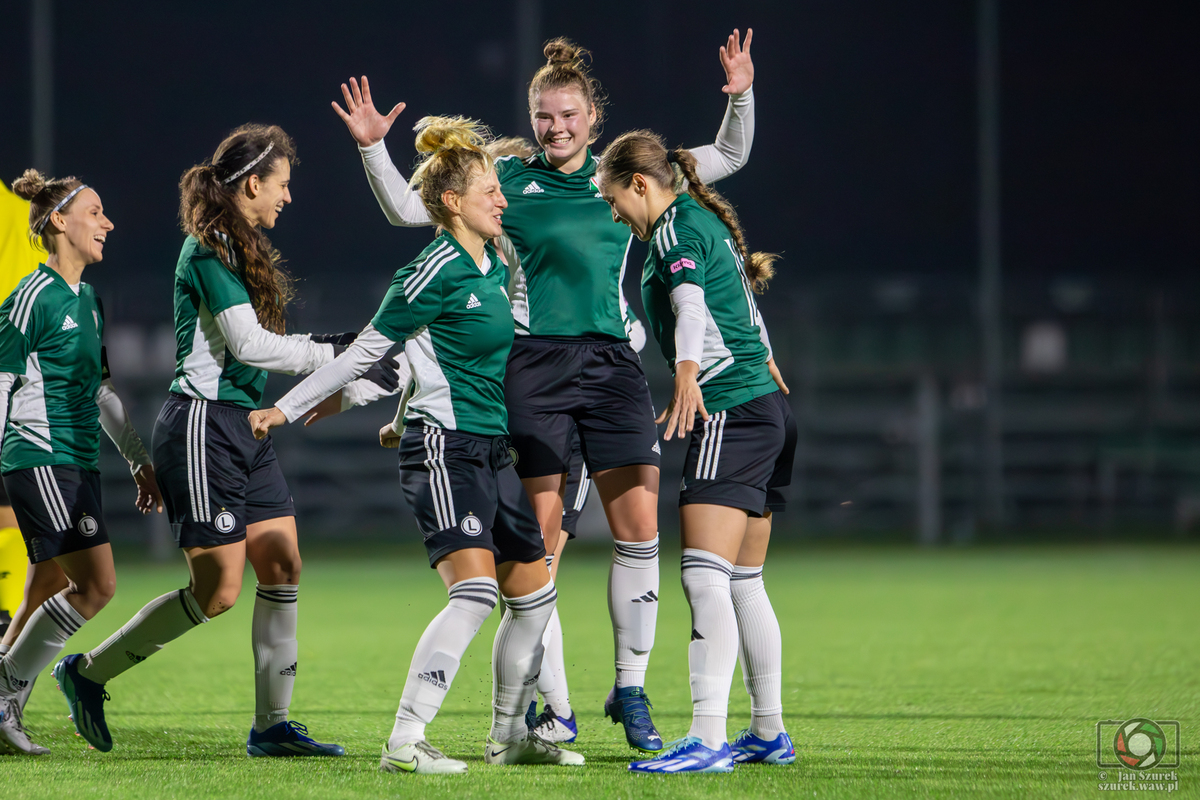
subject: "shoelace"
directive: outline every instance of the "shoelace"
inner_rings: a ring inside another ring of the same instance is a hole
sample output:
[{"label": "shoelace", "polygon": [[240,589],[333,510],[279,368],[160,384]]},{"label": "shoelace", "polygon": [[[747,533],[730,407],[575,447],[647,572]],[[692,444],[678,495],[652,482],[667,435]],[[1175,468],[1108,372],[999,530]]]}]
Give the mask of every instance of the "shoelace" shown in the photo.
[{"label": "shoelace", "polygon": [[649,710],[654,708],[645,693],[639,691],[622,700],[622,710],[624,714],[628,708],[628,715],[631,722],[641,722],[650,723]]},{"label": "shoelace", "polygon": [[672,743],[660,754],[655,756],[655,760],[660,760],[669,758],[691,745],[701,740],[690,737],[689,736]]},{"label": "shoelace", "polygon": [[421,740],[413,743],[416,749],[435,759],[446,759],[447,757],[444,753],[433,746],[425,740]]},{"label": "shoelace", "polygon": [[[288,720],[287,725],[288,729],[293,732],[304,735],[308,734],[307,728],[305,725]],[[106,694],[106,699],[108,699]]]},{"label": "shoelace", "polygon": [[528,734],[528,739],[540,744],[552,752],[556,751],[559,749],[557,745],[545,739],[534,731],[530,731]]},{"label": "shoelace", "polygon": [[16,696],[13,696],[5,699],[5,706],[4,715],[11,717],[14,721],[14,727],[19,731],[25,733],[25,728],[23,724],[23,711]]}]

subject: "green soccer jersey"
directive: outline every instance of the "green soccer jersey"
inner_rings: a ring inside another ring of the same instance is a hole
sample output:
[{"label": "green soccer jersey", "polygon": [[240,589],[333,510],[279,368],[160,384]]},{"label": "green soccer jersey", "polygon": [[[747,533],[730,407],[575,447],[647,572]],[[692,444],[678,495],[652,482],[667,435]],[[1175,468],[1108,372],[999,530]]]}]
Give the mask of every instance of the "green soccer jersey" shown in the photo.
[{"label": "green soccer jersey", "polygon": [[767,366],[768,352],[760,337],[759,314],[741,256],[728,229],[718,217],[686,194],[681,194],[656,222],[642,280],[643,303],[653,332],[667,360],[674,371],[676,318],[671,304],[670,291],[687,282],[702,288],[706,310],[706,323],[698,382],[701,386],[706,410],[712,413],[739,405],[777,390]]},{"label": "green soccer jersey", "polygon": [[415,388],[405,412],[443,428],[487,436],[507,435],[507,414],[504,401],[504,374],[514,336],[512,312],[506,292],[508,273],[489,243],[485,248],[484,272],[448,232],[438,236],[415,260],[397,272],[371,325],[394,342],[404,342]]},{"label": "green soccer jersey", "polygon": [[628,227],[613,221],[611,210],[598,191],[594,178],[599,161],[589,151],[586,165],[572,174],[561,173],[541,153],[524,160],[514,156],[498,159],[496,167],[508,205],[503,217],[504,234],[511,239],[521,262],[514,282],[524,285],[523,297],[514,296],[513,305],[518,334],[555,337],[611,337],[628,340],[627,319],[618,296],[631,237]]},{"label": "green soccer jersey", "polygon": [[[176,268],[174,287],[174,314],[177,349],[176,375],[170,391],[201,399],[231,403],[250,409],[260,407],[268,371],[241,363],[233,356],[215,320],[215,316],[232,307],[252,303],[240,275],[229,268],[216,253],[189,235],[185,240]],[[218,234],[225,246],[223,258],[237,270],[239,262],[235,249],[224,234]]]},{"label": "green soccer jersey", "polygon": [[55,271],[43,265],[21,281],[17,288],[0,307],[0,371],[17,375],[4,434],[0,473],[51,465],[71,465],[98,472],[99,422],[97,395],[103,376],[101,339],[103,330],[102,308],[91,285],[80,283],[78,293]]}]

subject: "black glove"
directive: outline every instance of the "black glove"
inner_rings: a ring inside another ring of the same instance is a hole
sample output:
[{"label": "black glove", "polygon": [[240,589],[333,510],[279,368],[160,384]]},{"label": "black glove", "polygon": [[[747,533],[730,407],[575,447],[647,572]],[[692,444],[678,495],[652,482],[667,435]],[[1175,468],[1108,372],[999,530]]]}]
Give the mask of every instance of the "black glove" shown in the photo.
[{"label": "black glove", "polygon": [[328,343],[337,346],[345,347],[353,343],[357,336],[357,332],[347,332],[335,334],[309,334],[310,340],[316,343]]},{"label": "black glove", "polygon": [[391,356],[384,356],[367,370],[360,378],[371,381],[385,390],[389,393],[396,391],[399,385],[399,380],[396,361]]}]

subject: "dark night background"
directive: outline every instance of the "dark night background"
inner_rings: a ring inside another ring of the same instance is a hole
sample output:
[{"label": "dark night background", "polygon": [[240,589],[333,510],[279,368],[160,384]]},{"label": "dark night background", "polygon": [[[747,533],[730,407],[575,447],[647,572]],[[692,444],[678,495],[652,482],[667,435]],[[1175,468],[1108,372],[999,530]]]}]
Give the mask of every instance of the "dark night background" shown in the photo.
[{"label": "dark night background", "polygon": [[[212,2],[55,4],[56,175],[76,174],[97,188],[116,227],[103,264],[87,274],[105,297],[113,323],[152,325],[170,320],[170,282],[181,238],[176,221],[178,176],[210,154],[228,130],[246,121],[278,123],[295,138],[301,162],[293,174],[293,201],[271,236],[302,283],[297,328],[357,329],[370,317],[389,277],[428,241],[429,231],[391,228],[370,194],[353,141],[328,105],[349,75],[369,75],[379,107],[409,104],[388,139],[391,154],[407,175],[412,157],[411,125],[424,114],[467,114],[481,119],[503,134],[530,134],[514,100],[518,64],[511,4],[503,2],[306,4]],[[762,304],[784,362],[800,330],[794,301],[806,286],[837,285],[841,297],[867,296],[881,278],[903,276],[926,286],[972,286],[979,271],[975,2],[844,0],[837,2],[686,2],[618,0],[601,4],[542,4],[541,37],[567,35],[594,51],[594,72],[612,98],[601,146],[633,126],[655,128],[671,143],[710,143],[726,107],[716,50],[731,29],[753,27],[758,128],[749,165],[719,186],[738,208],[752,247],[784,253],[776,282]],[[1066,276],[1105,286],[1154,288],[1184,307],[1200,256],[1200,112],[1200,6],[1195,3],[1000,2],[1003,269],[1008,293]],[[30,162],[28,6],[12,0],[0,12],[5,48],[0,75],[0,175],[10,181]],[[646,372],[660,372],[661,362],[652,349]],[[970,291],[946,302],[970,306]]]}]

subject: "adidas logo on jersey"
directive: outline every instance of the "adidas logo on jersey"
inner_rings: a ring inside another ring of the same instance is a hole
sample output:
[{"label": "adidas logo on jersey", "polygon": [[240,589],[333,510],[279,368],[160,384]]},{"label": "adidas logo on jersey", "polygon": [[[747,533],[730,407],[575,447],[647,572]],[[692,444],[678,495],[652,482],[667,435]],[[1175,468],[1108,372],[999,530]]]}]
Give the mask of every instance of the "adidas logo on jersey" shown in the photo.
[{"label": "adidas logo on jersey", "polygon": [[466,308],[471,309],[476,308],[481,306],[481,303],[476,296],[472,293],[469,298]]},{"label": "adidas logo on jersey", "polygon": [[522,194],[525,195],[537,193],[544,193],[544,190],[535,182],[531,182],[523,191]]},{"label": "adidas logo on jersey", "polygon": [[68,315],[67,315],[62,325],[61,331],[66,331],[78,328],[78,324]]},{"label": "adidas logo on jersey", "polygon": [[418,676],[420,679],[430,683],[440,689],[447,690],[448,686],[445,680],[445,674],[443,670],[429,670],[431,671],[420,673]]}]

